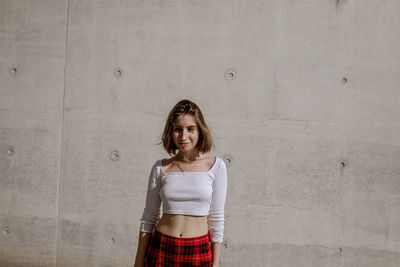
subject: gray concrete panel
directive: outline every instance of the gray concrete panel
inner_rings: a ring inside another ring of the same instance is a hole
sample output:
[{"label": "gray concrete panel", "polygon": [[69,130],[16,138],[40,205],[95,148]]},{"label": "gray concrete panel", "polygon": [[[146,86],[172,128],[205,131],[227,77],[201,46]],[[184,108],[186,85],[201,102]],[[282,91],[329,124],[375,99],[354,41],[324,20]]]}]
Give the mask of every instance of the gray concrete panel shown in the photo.
[{"label": "gray concrete panel", "polygon": [[0,141],[1,152],[0,159],[0,266],[14,267],[19,266],[55,266],[57,250],[58,211],[62,123],[66,37],[66,23],[67,1],[8,1],[0,1]]},{"label": "gray concrete panel", "polygon": [[400,2],[396,0],[325,0],[177,1],[173,0],[129,1],[54,0],[22,1],[0,0],[0,147],[3,152],[0,156],[0,266],[132,266],[136,252],[140,218],[143,211],[148,175],[154,160],[169,156],[157,145],[169,110],[179,99],[188,98],[199,104],[211,129],[216,144],[211,153],[223,158],[228,168],[228,189],[224,240],[221,261],[221,266],[328,266],[353,267],[400,266],[400,104],[400,48]]}]

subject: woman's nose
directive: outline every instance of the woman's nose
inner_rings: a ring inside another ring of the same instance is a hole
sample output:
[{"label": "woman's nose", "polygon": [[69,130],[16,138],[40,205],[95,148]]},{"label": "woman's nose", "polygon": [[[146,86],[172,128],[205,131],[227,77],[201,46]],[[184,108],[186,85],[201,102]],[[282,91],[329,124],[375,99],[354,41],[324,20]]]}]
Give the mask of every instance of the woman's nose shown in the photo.
[{"label": "woman's nose", "polygon": [[185,140],[186,140],[187,136],[187,131],[183,130],[182,133],[182,139]]}]

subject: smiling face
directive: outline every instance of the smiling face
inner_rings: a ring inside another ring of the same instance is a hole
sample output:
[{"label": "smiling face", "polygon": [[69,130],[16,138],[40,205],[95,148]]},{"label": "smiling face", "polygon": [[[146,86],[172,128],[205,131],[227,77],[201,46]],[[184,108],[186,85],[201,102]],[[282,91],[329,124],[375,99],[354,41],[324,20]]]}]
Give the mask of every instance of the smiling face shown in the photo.
[{"label": "smiling face", "polygon": [[173,140],[180,151],[184,151],[186,152],[196,148],[197,143],[199,138],[199,130],[194,117],[188,114],[183,114],[185,115],[180,115],[176,118],[172,132]]}]

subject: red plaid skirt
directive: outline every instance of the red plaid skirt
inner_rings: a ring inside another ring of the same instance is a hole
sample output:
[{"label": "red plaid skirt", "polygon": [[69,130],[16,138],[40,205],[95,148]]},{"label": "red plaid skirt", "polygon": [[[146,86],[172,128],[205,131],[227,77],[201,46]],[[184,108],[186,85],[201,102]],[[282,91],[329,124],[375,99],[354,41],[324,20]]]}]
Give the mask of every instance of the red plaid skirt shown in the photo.
[{"label": "red plaid skirt", "polygon": [[212,254],[209,233],[202,236],[187,238],[182,238],[170,236],[162,233],[155,229],[150,238],[145,257],[145,266],[212,266]]}]

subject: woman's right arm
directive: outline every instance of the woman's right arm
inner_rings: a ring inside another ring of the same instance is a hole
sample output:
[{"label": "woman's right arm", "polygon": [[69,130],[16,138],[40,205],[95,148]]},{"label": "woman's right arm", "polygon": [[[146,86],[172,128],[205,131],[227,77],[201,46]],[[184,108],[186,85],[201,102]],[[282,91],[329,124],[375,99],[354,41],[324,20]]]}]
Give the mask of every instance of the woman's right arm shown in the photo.
[{"label": "woman's right arm", "polygon": [[157,167],[157,161],[152,167],[150,172],[147,190],[145,208],[141,220],[137,252],[135,260],[135,267],[140,267],[144,266],[145,254],[149,239],[157,222],[160,218],[160,212],[161,200],[159,192],[161,187],[160,174],[160,168]]},{"label": "woman's right arm", "polygon": [[134,267],[142,267],[144,266],[144,262],[146,250],[149,240],[151,233],[145,232],[140,232],[139,234],[139,238],[137,252],[135,259]]}]

